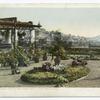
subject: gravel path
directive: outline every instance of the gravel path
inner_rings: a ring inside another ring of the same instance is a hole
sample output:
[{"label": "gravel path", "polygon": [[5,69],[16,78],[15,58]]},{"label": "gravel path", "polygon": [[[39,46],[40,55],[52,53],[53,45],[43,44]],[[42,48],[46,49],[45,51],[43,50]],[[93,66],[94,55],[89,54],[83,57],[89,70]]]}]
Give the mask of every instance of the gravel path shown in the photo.
[{"label": "gravel path", "polygon": [[26,83],[20,80],[21,75],[26,71],[30,70],[31,69],[35,66],[36,67],[40,66],[43,62],[39,63],[36,63],[32,64],[28,67],[20,67],[21,74],[19,74],[11,75],[11,69],[9,68],[6,69],[2,68],[4,69],[0,68],[0,87],[23,87],[21,86],[25,87],[30,86],[35,86],[29,83]]},{"label": "gravel path", "polygon": [[[26,83],[20,80],[20,76],[26,71],[30,70],[31,69],[35,66],[37,66],[37,67],[42,65],[43,62],[41,62],[39,63],[30,65],[29,67],[22,67],[20,68],[21,72],[21,74],[11,75],[11,71],[10,68],[6,69],[0,69],[0,87],[38,87],[41,85],[34,85],[30,83]],[[72,82],[67,84],[67,87],[100,87],[100,61],[88,61],[88,63],[87,67],[89,67],[91,71],[90,72],[87,77],[81,80]],[[72,61],[69,60],[67,61],[62,61],[62,63],[64,63],[68,64]],[[45,85],[40,86],[43,87],[53,87],[48,85],[47,86]]]},{"label": "gravel path", "polygon": [[100,87],[100,61],[89,61],[87,67],[91,68],[90,69],[90,72],[87,77],[84,78],[84,79],[72,82],[67,84],[67,87]]},{"label": "gravel path", "polygon": [[[1,69],[3,68],[0,68],[0,87],[40,87],[38,86],[45,87],[53,87],[50,85],[51,86],[47,85],[34,85],[30,83],[26,83],[20,80],[21,75],[26,71],[33,69],[33,67],[38,67],[43,66],[41,65],[45,62],[41,61],[40,63],[36,63],[32,64],[28,67],[20,67],[21,74],[19,74],[11,75],[11,69],[10,68],[4,69],[6,68]],[[67,64],[71,61],[62,61],[62,63],[67,63]]]}]

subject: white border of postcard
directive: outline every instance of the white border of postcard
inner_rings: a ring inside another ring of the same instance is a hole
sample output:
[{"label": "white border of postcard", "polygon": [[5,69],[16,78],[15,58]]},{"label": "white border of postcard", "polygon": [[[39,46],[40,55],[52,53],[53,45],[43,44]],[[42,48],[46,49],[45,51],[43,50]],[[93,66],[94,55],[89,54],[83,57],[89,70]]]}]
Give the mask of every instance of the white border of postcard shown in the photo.
[{"label": "white border of postcard", "polygon": [[[53,88],[54,87],[50,88],[38,87],[39,88],[35,87],[37,88],[33,87],[1,87],[0,90],[0,97],[49,97],[53,96],[52,97],[71,96],[100,96],[100,88],[71,88],[67,87]],[[0,7],[41,7],[39,6],[44,7],[48,7],[51,5],[47,4],[44,3],[46,2],[41,2],[45,4],[38,4],[39,5],[32,4],[28,4],[31,2],[19,2],[19,5],[18,2],[19,0],[17,2],[13,2],[10,0],[8,0],[9,1],[9,2],[6,2],[7,0],[0,0],[1,3],[6,3],[5,4],[0,4]],[[63,4],[60,4],[61,2],[58,4],[57,5],[58,1],[57,3],[52,5],[51,7],[79,7],[77,8],[84,7],[100,7],[100,4],[96,4],[96,2],[94,3],[93,1],[92,4],[71,4],[72,2],[69,4],[68,3],[70,2],[64,2],[67,0],[61,0],[59,1],[64,1]],[[94,1],[100,2],[100,0],[91,0]],[[7,3],[9,3],[11,4],[8,5]],[[30,3],[33,3],[33,1],[31,0],[32,2]],[[14,0],[13,1],[15,1],[17,0]],[[30,0],[25,0],[28,1]],[[42,1],[42,0],[38,0],[41,1]],[[1,2],[2,1],[4,1],[4,2],[3,2]],[[84,0],[86,1],[88,0]],[[35,1],[34,3],[36,3]],[[40,1],[39,3],[41,3]],[[52,3],[54,3],[53,1]],[[11,3],[13,3],[12,5]],[[47,0],[44,0],[45,1]],[[36,6],[33,6],[34,5]]]}]

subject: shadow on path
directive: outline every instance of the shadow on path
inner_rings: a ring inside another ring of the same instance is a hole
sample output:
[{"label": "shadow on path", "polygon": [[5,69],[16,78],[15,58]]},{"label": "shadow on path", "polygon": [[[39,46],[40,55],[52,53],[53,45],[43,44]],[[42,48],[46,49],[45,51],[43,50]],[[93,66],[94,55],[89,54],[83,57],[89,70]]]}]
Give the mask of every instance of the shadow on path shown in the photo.
[{"label": "shadow on path", "polygon": [[20,79],[19,79],[15,81],[17,83],[23,85],[21,86],[28,85],[34,85],[31,83],[25,82]]}]

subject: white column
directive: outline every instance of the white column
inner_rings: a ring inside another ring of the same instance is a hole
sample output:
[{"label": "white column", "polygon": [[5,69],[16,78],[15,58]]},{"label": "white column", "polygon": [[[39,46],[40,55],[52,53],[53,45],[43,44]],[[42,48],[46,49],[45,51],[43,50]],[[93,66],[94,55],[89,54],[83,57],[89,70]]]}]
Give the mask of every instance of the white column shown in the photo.
[{"label": "white column", "polygon": [[31,43],[35,42],[34,41],[35,34],[35,30],[32,30],[31,33]]},{"label": "white column", "polygon": [[12,31],[10,29],[9,32],[8,44],[11,44],[11,35]]},{"label": "white column", "polygon": [[15,30],[15,44],[17,47],[18,37],[18,30]]},{"label": "white column", "polygon": [[15,33],[16,37],[15,35],[16,39],[15,39],[17,43],[18,39],[18,31],[17,29]]}]

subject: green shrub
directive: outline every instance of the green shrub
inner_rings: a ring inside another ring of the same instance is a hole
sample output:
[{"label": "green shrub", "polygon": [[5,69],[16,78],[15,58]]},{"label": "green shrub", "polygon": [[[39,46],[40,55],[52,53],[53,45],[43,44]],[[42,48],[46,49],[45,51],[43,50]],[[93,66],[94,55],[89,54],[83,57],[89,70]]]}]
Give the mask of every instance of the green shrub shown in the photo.
[{"label": "green shrub", "polygon": [[21,79],[24,81],[30,82],[36,84],[61,84],[62,82],[62,84],[68,81],[67,80],[67,79],[60,75],[55,74],[57,73],[49,72],[38,72],[30,74],[26,72],[26,73],[22,75]]},{"label": "green shrub", "polygon": [[87,75],[89,72],[89,68],[85,67],[77,66],[79,67],[69,67],[64,69],[66,70],[64,70],[66,74],[65,77],[68,78],[69,81],[72,81]]}]

